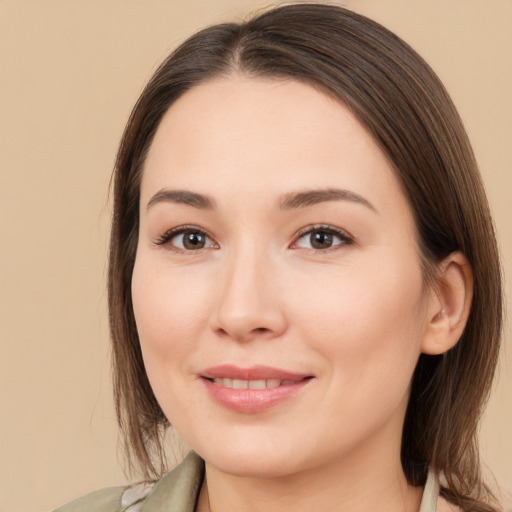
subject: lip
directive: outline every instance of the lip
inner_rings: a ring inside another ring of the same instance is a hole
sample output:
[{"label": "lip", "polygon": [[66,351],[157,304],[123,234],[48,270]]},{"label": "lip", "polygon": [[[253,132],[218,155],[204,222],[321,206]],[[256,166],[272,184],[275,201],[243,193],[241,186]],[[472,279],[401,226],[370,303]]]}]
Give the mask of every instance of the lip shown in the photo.
[{"label": "lip", "polygon": [[[265,411],[292,398],[302,391],[312,380],[312,375],[298,373],[276,368],[258,365],[248,368],[243,368],[232,365],[221,365],[206,369],[199,375],[212,399],[224,407],[236,412],[252,414]],[[214,383],[213,379],[223,379],[262,380],[273,379],[287,382],[276,387],[259,389],[235,389]]]},{"label": "lip", "polygon": [[297,381],[311,376],[311,375],[293,372],[271,367],[260,365],[256,365],[249,368],[241,368],[234,365],[225,364],[209,368],[201,372],[201,377],[204,377],[208,379],[223,378],[247,380],[280,379],[278,380],[292,380]]}]

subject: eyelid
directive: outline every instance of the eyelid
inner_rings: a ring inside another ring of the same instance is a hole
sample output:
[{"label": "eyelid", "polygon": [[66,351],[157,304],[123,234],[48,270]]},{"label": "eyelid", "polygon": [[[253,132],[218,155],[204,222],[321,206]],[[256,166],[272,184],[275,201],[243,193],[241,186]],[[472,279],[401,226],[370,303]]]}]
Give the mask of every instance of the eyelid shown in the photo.
[{"label": "eyelid", "polygon": [[[343,229],[325,224],[316,224],[307,226],[301,229],[294,235],[293,240],[289,247],[292,249],[300,249],[312,251],[316,253],[324,253],[330,251],[335,250],[341,246],[345,246],[353,244],[354,240],[353,236]],[[191,254],[198,252],[204,249],[220,248],[218,242],[205,230],[196,225],[181,225],[168,230],[156,239],[153,243],[159,247],[167,247],[171,250],[178,253]],[[298,241],[306,235],[315,231],[323,231],[331,234],[339,238],[342,242],[325,249],[321,249],[297,247]],[[195,232],[209,239],[212,243],[214,247],[207,247],[195,250],[190,250],[182,249],[169,243],[173,238],[188,231]]]},{"label": "eyelid", "polygon": [[[191,254],[195,252],[198,252],[204,249],[218,248],[219,246],[215,239],[209,235],[207,231],[195,225],[182,225],[170,229],[165,232],[152,243],[159,247],[166,247],[178,253]],[[192,231],[204,236],[212,242],[214,246],[195,250],[196,251],[182,249],[171,244],[170,241],[175,237],[188,231]]]},{"label": "eyelid", "polygon": [[[325,224],[317,224],[313,225],[307,226],[297,232],[290,247],[293,250],[301,249],[318,253],[323,253],[338,249],[340,247],[354,244],[354,237],[344,229]],[[296,246],[299,240],[309,233],[313,232],[315,231],[323,231],[338,237],[343,242],[326,249],[305,248]]]}]

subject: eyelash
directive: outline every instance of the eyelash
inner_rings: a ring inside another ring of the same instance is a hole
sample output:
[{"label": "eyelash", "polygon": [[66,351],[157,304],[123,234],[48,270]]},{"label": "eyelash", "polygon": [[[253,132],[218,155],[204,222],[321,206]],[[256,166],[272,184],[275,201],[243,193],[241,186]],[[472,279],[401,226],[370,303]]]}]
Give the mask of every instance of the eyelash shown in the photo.
[{"label": "eyelash", "polygon": [[320,224],[318,225],[308,226],[299,231],[295,236],[292,246],[292,248],[297,249],[297,247],[293,247],[295,245],[303,238],[307,235],[310,235],[316,232],[320,232],[337,237],[341,242],[326,249],[302,248],[308,251],[315,253],[323,253],[332,251],[337,249],[341,246],[346,246],[354,244],[354,239],[349,233],[342,229],[327,225]]},{"label": "eyelash", "polygon": [[[325,249],[305,248],[301,248],[314,253],[323,253],[335,250],[341,246],[346,246],[351,245],[355,242],[352,236],[342,229],[327,225],[314,225],[305,227],[294,236],[294,240],[290,247],[295,250],[301,247],[294,247],[302,238],[315,232],[321,232],[330,235],[332,235],[340,240],[340,243]],[[188,232],[194,233],[207,239],[217,248],[220,246],[202,229],[192,225],[185,225],[168,230],[153,243],[157,246],[164,246],[169,245],[171,250],[177,253],[189,255],[202,249],[192,250],[182,249],[171,244],[170,241],[177,236]]]},{"label": "eyelash", "polygon": [[170,243],[172,239],[181,234],[189,233],[193,233],[202,236],[209,240],[214,244],[218,246],[218,244],[214,241],[211,238],[205,231],[201,229],[196,226],[190,225],[186,225],[170,229],[166,232],[153,243],[158,246],[164,246],[169,245],[170,249],[175,252],[181,254],[185,254],[189,255],[197,251],[182,249],[177,247]]}]

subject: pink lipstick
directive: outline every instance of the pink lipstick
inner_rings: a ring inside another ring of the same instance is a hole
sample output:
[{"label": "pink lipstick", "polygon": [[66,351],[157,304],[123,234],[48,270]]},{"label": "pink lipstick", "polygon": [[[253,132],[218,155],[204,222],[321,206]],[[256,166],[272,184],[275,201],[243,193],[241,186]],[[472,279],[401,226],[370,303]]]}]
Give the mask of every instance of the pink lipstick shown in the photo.
[{"label": "pink lipstick", "polygon": [[232,365],[222,365],[207,369],[200,375],[210,395],[217,403],[236,412],[249,413],[255,413],[264,411],[297,395],[311,381],[312,376],[264,366],[256,366],[249,368],[242,368]]}]

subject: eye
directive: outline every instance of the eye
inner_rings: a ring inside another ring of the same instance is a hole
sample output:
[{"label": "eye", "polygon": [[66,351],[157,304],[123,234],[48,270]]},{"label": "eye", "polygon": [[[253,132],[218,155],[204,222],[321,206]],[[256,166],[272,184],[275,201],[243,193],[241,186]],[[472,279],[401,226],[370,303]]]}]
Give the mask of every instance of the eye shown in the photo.
[{"label": "eye", "polygon": [[324,251],[344,245],[349,245],[353,243],[352,237],[342,230],[328,226],[315,226],[301,232],[291,248],[299,248],[312,249],[316,251]]},{"label": "eye", "polygon": [[183,226],[184,227],[174,228],[168,231],[154,243],[157,245],[162,246],[167,245],[176,250],[186,252],[209,248],[216,248],[217,246],[215,242],[200,228]]}]

